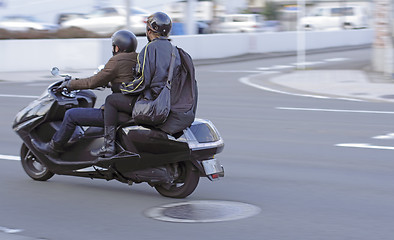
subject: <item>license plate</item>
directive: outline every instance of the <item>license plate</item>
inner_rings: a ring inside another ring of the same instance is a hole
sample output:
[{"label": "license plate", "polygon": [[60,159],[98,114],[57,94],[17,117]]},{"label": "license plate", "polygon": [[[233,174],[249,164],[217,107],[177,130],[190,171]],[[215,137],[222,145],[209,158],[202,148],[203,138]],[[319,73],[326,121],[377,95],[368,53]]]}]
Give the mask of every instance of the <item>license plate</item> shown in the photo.
[{"label": "license plate", "polygon": [[223,169],[220,163],[217,159],[212,159],[203,161],[202,162],[206,175],[209,175],[222,172],[223,170]]}]

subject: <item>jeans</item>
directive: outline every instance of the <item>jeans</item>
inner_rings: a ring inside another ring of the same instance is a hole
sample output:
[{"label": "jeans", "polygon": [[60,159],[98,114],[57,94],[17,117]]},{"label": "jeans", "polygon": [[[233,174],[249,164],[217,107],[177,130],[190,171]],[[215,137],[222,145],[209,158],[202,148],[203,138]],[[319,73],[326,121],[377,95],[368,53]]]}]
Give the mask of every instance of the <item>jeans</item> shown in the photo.
[{"label": "jeans", "polygon": [[77,126],[89,126],[104,127],[104,121],[103,110],[95,108],[73,108],[66,111],[63,121],[60,128],[54,135],[52,139],[57,145],[62,146],[66,144],[73,134]]},{"label": "jeans", "polygon": [[117,126],[119,122],[119,118],[118,113],[121,112],[131,115],[134,105],[138,96],[125,95],[121,93],[115,93],[108,95],[105,101],[104,114],[104,115],[105,126]]}]

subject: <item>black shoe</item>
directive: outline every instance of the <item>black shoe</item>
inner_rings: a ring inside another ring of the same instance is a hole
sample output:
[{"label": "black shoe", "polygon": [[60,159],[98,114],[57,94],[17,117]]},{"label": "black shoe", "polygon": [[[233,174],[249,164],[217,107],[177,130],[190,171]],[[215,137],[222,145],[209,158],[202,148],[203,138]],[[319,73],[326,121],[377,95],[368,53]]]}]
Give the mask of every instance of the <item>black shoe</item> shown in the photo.
[{"label": "black shoe", "polygon": [[101,148],[97,149],[91,151],[91,155],[95,157],[109,158],[115,155],[116,152],[115,145],[116,127],[114,126],[106,126],[104,130],[105,130],[104,139],[104,144]]},{"label": "black shoe", "polygon": [[31,142],[35,148],[46,155],[48,155],[52,157],[58,157],[59,153],[61,151],[54,141],[52,139],[50,142],[46,143],[40,142],[34,139],[32,139]]}]

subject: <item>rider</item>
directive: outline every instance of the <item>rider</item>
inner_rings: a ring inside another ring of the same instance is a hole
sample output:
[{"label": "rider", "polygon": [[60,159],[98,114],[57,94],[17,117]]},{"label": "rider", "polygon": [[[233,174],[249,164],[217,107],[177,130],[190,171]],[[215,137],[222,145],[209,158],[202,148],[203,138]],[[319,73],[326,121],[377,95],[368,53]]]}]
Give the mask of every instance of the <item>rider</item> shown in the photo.
[{"label": "rider", "polygon": [[[134,70],[137,60],[137,53],[135,52],[137,47],[137,38],[132,32],[125,30],[116,31],[112,36],[112,51],[113,55],[106,64],[104,68],[94,76],[82,79],[74,79],[69,81],[65,81],[59,88],[61,89],[66,88],[70,90],[89,89],[93,89],[98,87],[105,86],[111,83],[112,94],[120,92],[120,85],[122,82],[126,82],[133,78],[134,74]],[[44,144],[32,138],[32,144],[39,150],[45,154],[52,156],[57,156],[59,152],[63,152],[63,147],[71,137],[77,125],[82,126],[93,126],[102,127],[104,124],[103,108],[72,108],[67,111],[60,128],[54,135],[50,142]],[[112,130],[105,127],[105,136],[112,134]]]},{"label": "rider", "polygon": [[[154,99],[158,96],[165,85],[167,80],[173,47],[168,37],[172,27],[172,20],[168,15],[162,12],[156,12],[147,18],[146,33],[148,41],[147,45],[143,48],[138,56],[138,62],[136,72],[136,78],[130,83],[139,86],[143,86],[144,89],[142,94],[149,95]],[[131,114],[136,99],[141,92],[130,90],[127,94],[117,93],[109,95],[106,99],[105,104],[104,121],[106,129],[115,129],[118,123],[118,112],[123,112]],[[99,149],[91,151],[91,155],[98,157],[112,157],[115,153],[115,148],[112,141],[115,137],[115,131],[111,131],[112,135],[106,135],[106,139],[103,146]],[[181,64],[179,53],[176,51],[176,58],[174,64],[174,69],[178,69]],[[176,76],[176,70],[174,70],[174,76]]]}]

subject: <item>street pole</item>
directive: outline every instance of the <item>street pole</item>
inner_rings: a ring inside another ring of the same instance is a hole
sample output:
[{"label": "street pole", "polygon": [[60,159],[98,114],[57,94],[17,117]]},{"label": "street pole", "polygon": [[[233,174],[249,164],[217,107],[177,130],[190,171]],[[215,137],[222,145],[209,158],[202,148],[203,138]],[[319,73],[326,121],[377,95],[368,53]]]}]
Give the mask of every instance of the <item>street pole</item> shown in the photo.
[{"label": "street pole", "polygon": [[131,7],[132,3],[130,2],[133,0],[125,0],[126,16],[125,22],[126,26],[125,24],[126,27],[125,28],[126,30],[130,30],[130,15]]},{"label": "street pole", "polygon": [[195,8],[197,0],[187,0],[187,4],[186,9],[184,16],[186,17],[186,33],[187,35],[191,35],[196,34],[196,26],[194,16]]},{"label": "street pole", "polygon": [[305,52],[305,47],[306,43],[305,38],[305,30],[304,26],[301,26],[300,22],[301,18],[305,16],[305,0],[297,0],[298,11],[297,14],[297,69],[300,70],[305,70],[305,58],[306,60]]},{"label": "street pole", "polygon": [[374,71],[383,73],[387,77],[392,78],[393,70],[393,45],[392,38],[390,22],[391,24],[391,0],[374,0],[374,24],[375,38],[373,43],[373,47],[372,66]]}]

